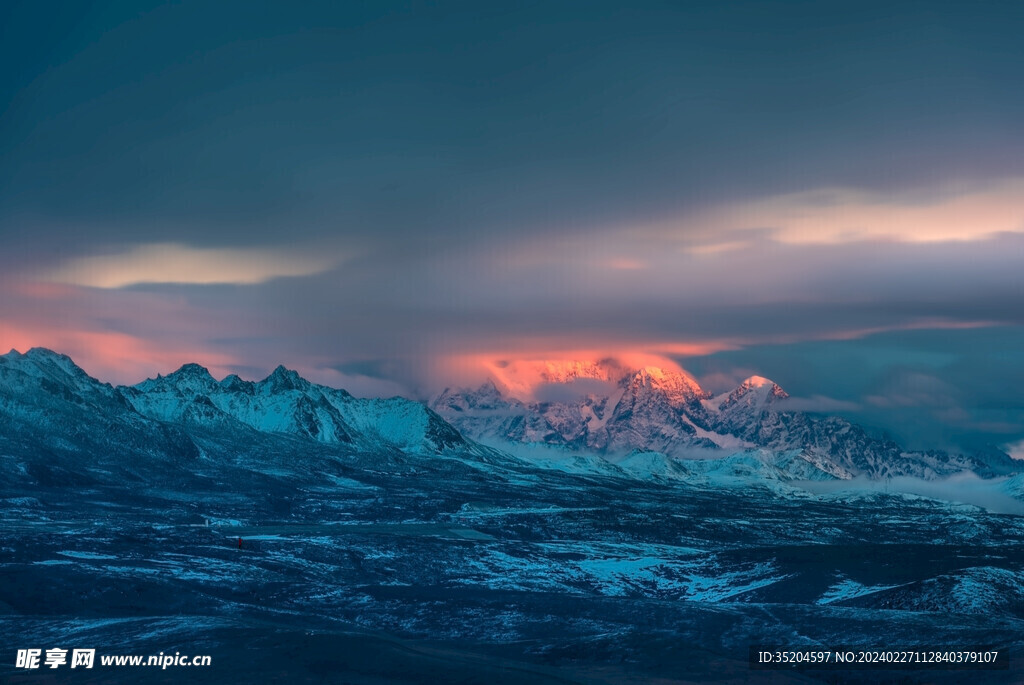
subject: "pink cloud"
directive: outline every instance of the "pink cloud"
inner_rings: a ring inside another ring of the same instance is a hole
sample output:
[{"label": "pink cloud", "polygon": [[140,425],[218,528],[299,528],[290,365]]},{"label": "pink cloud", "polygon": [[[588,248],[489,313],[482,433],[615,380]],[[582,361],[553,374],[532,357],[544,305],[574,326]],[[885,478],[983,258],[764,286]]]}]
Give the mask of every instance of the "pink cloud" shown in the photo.
[{"label": "pink cloud", "polygon": [[238,364],[238,359],[230,355],[197,347],[183,347],[176,343],[166,343],[115,332],[45,327],[26,327],[0,319],[0,340],[4,340],[4,346],[23,352],[33,347],[46,347],[68,355],[89,374],[103,381],[118,383],[135,383],[145,378],[172,371],[189,362],[196,362],[208,367],[214,375],[221,377],[230,373],[230,368]]}]

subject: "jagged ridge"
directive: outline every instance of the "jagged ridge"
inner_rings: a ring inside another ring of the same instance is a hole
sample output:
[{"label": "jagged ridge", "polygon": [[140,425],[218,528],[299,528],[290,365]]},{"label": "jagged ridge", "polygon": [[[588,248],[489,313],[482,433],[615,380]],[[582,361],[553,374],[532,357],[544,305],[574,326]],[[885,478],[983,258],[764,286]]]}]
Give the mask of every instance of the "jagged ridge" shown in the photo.
[{"label": "jagged ridge", "polygon": [[3,439],[29,439],[56,450],[103,454],[172,453],[194,457],[200,452],[191,436],[217,434],[228,436],[248,432],[289,436],[356,451],[394,450],[424,454],[439,454],[451,451],[478,456],[490,452],[465,439],[456,429],[423,404],[402,398],[359,399],[342,390],[310,383],[294,371],[281,366],[260,382],[244,381],[234,374],[218,382],[203,366],[188,363],[171,374],[144,381],[133,387],[113,387],[90,377],[68,357],[36,347],[23,355],[15,351],[0,357],[0,406],[10,428]]},{"label": "jagged ridge", "polygon": [[[670,457],[689,457],[710,449],[706,457],[760,449],[772,450],[793,470],[792,477],[806,477],[805,464],[828,476],[847,479],[859,475],[880,478],[901,475],[932,478],[968,470],[987,476],[1014,472],[1017,466],[1005,455],[968,455],[907,451],[891,440],[870,436],[864,429],[838,417],[826,417],[788,410],[785,403],[789,396],[778,384],[759,376],[751,376],[733,390],[713,398],[688,375],[650,367],[634,370],[613,366],[621,372],[615,383],[604,390],[592,390],[572,400],[548,401],[516,398],[489,381],[476,390],[447,389],[432,400],[431,407],[471,438],[492,442],[541,443],[588,450],[610,456],[636,451],[661,453]],[[781,455],[800,454],[799,462]]]}]

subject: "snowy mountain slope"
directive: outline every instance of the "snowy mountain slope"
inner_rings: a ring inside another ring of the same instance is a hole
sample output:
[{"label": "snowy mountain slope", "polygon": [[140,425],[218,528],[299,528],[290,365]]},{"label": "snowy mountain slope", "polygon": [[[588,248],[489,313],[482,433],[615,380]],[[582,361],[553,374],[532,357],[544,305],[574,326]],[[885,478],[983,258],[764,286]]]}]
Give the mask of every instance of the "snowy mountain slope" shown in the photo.
[{"label": "snowy mountain slope", "polygon": [[[554,415],[548,416],[537,408],[512,397],[507,397],[491,382],[487,382],[472,394],[447,390],[437,397],[431,405],[432,409],[452,422],[454,417],[465,433],[482,437],[486,436],[497,437],[515,442],[528,443],[573,444],[579,441],[583,410],[593,414],[593,409],[580,410],[579,420]],[[559,424],[561,431],[552,424]]]},{"label": "snowy mountain slope", "polygon": [[613,456],[637,450],[657,452],[674,458],[700,456],[700,450],[718,451],[719,457],[754,448],[798,455],[817,472],[844,479],[860,475],[879,478],[901,475],[934,478],[969,470],[988,476],[1015,472],[1015,466],[1005,454],[963,455],[938,452],[908,452],[891,440],[870,436],[864,429],[838,417],[823,417],[787,409],[788,394],[775,383],[758,375],[747,379],[733,390],[713,398],[686,374],[647,367],[632,371],[613,364],[604,376],[616,382],[604,390],[548,401],[513,396],[490,382],[475,390],[447,389],[431,402],[431,407],[471,438],[495,442],[546,443]]},{"label": "snowy mountain slope", "polygon": [[[385,399],[358,399],[350,396],[340,397],[335,395],[332,400],[342,417],[363,436],[394,446],[405,451],[426,451],[430,453],[438,453],[450,450],[461,450],[476,453],[480,451],[478,446],[469,442],[453,427],[433,411],[420,403],[396,397]],[[329,398],[333,393],[326,393]]]},{"label": "snowy mountain slope", "polygon": [[[88,483],[98,474],[116,472],[123,478],[137,480],[148,468],[182,460],[188,461],[199,457],[199,450],[186,433],[175,426],[150,420],[137,413],[114,388],[91,378],[67,357],[41,348],[35,348],[22,355],[14,351],[0,357],[0,455],[4,456],[3,469],[13,476],[29,476],[42,483]],[[45,457],[28,459],[24,455]]]},{"label": "snowy mountain slope", "polygon": [[358,450],[389,448],[428,454],[457,450],[468,453],[481,453],[485,450],[463,438],[459,432],[423,404],[402,398],[378,399],[357,399],[345,391],[312,383],[282,366],[260,382],[244,381],[234,374],[218,382],[201,366],[189,364],[171,374],[145,381],[133,387],[117,388],[129,403],[142,414],[161,421],[183,422],[208,428],[226,427],[235,421],[261,433],[281,433]]},{"label": "snowy mountain slope", "polygon": [[205,368],[195,364],[188,364],[171,374],[145,381],[133,387],[118,388],[129,403],[142,414],[161,421],[182,422],[208,427],[224,427],[236,422],[260,432],[291,434],[325,443],[351,445],[353,441],[353,432],[337,410],[324,395],[293,372],[280,367],[264,380],[257,383],[243,381],[236,376],[230,376],[218,383]]},{"label": "snowy mountain slope", "polygon": [[712,440],[697,435],[697,426],[706,424],[701,400],[705,395],[695,381],[681,374],[668,372],[648,366],[625,378],[622,396],[615,405],[610,419],[604,427],[607,434],[606,448],[613,451],[638,448],[672,452],[677,446],[713,448],[717,446]]},{"label": "snowy mountain slope", "polygon": [[259,482],[262,474],[331,472],[337,459],[358,453],[362,462],[400,471],[417,470],[405,456],[442,457],[494,472],[516,460],[471,442],[423,404],[401,398],[361,400],[346,392],[313,384],[282,367],[260,382],[248,382],[231,375],[218,383],[203,367],[189,363],[172,374],[145,381],[135,387],[113,387],[90,377],[69,358],[40,348],[21,354],[14,352],[0,357],[0,475],[10,483],[77,484],[131,482],[180,482],[223,478],[222,467],[231,466],[234,480]]},{"label": "snowy mountain slope", "polygon": [[768,379],[758,376],[753,376],[743,381],[735,390],[715,398],[705,399],[702,403],[714,425],[726,433],[756,442],[764,417],[774,411],[780,400],[788,399],[789,395],[779,386]]},{"label": "snowy mountain slope", "polygon": [[[715,448],[714,436],[704,429],[709,424],[701,401],[707,397],[693,379],[681,373],[650,367],[630,371],[610,361],[591,365],[568,365],[544,376],[545,386],[558,385],[549,378],[559,378],[571,399],[520,398],[499,389],[494,382],[487,382],[475,391],[447,389],[431,401],[430,407],[469,436],[527,443],[544,443],[602,452],[626,452],[636,448],[672,452],[680,448]],[[603,386],[588,385],[580,392],[573,385],[579,378],[607,381]],[[574,376],[573,371],[587,374]]]},{"label": "snowy mountain slope", "polygon": [[798,450],[779,452],[764,449],[743,451],[716,458],[698,459],[675,459],[658,452],[638,450],[615,462],[616,466],[637,478],[643,479],[684,481],[689,484],[713,487],[747,487],[761,485],[772,487],[792,481],[819,480],[835,480],[836,476],[816,465],[810,456]]}]

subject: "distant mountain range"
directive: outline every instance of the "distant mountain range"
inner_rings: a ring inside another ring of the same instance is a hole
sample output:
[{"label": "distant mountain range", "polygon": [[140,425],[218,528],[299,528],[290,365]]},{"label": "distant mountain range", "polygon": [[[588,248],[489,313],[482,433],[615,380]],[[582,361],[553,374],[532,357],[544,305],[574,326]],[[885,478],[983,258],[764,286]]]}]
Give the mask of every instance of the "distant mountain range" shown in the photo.
[{"label": "distant mountain range", "polygon": [[68,357],[39,347],[22,354],[15,352],[0,356],[0,475],[9,485],[78,486],[133,483],[160,483],[172,487],[213,486],[227,478],[261,487],[259,475],[293,470],[326,480],[345,472],[344,461],[359,453],[363,464],[381,463],[381,468],[404,468],[403,455],[457,455],[459,460],[476,463],[507,459],[504,455],[468,440],[424,404],[406,399],[358,399],[346,392],[312,384],[282,367],[260,382],[246,382],[233,375],[218,382],[201,366],[189,363],[174,373],[129,387],[114,387],[90,377]]},{"label": "distant mountain range", "polygon": [[1002,453],[966,455],[902,450],[895,442],[869,436],[863,429],[838,417],[822,417],[787,409],[787,392],[766,378],[750,377],[733,391],[713,397],[686,374],[654,368],[629,369],[615,362],[546,364],[534,395],[489,382],[474,390],[446,390],[427,404],[401,398],[360,400],[345,391],[311,383],[281,366],[258,383],[232,375],[218,382],[200,365],[188,364],[173,373],[130,386],[114,387],[87,376],[69,357],[38,347],[23,354],[14,351],[0,357],[0,453],[27,457],[4,464],[19,476],[47,482],[87,478],[114,471],[141,479],[152,466],[230,454],[235,461],[255,452],[266,456],[328,448],[332,453],[441,455],[480,463],[516,463],[509,446],[539,444],[561,448],[571,460],[555,465],[630,477],[698,479],[723,466],[792,479],[910,476],[934,478],[966,470],[989,477],[1016,472],[1017,463]]},{"label": "distant mountain range", "polygon": [[[800,461],[836,478],[845,479],[860,475],[876,478],[904,475],[931,478],[967,470],[988,476],[1013,472],[1018,466],[1004,453],[965,455],[933,451],[907,451],[891,440],[872,437],[864,429],[839,417],[823,417],[787,408],[789,396],[778,384],[758,376],[748,378],[732,391],[715,396],[703,390],[694,379],[685,374],[652,367],[629,369],[612,360],[589,365],[542,365],[539,371],[543,399],[522,399],[511,395],[519,389],[502,390],[492,381],[474,390],[444,390],[429,406],[470,438],[493,443],[546,443],[584,452],[612,455],[633,451],[656,452],[673,459],[707,457],[714,452],[734,453],[745,450],[768,450],[789,463],[794,452]],[[571,390],[575,385],[581,389],[574,396]],[[551,391],[560,385],[564,392]]]}]

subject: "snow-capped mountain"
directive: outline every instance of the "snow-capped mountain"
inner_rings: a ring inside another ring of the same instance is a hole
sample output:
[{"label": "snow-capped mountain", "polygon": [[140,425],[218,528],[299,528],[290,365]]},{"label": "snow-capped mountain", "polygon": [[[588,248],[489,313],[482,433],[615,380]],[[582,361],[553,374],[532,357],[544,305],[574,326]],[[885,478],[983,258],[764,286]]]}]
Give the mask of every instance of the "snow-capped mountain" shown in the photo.
[{"label": "snow-capped mountain", "polygon": [[616,399],[610,418],[602,427],[607,436],[606,449],[614,451],[637,448],[671,451],[676,445],[713,448],[718,445],[699,427],[704,423],[701,401],[706,395],[693,379],[681,373],[667,372],[655,367],[647,367],[628,375],[620,382],[623,392]]},{"label": "snow-capped mountain", "polygon": [[201,453],[195,437],[215,435],[228,441],[248,435],[288,436],[345,449],[351,452],[388,450],[421,454],[457,453],[469,456],[489,455],[493,452],[468,441],[455,429],[422,403],[400,398],[358,400],[345,391],[313,384],[281,366],[260,382],[245,381],[233,375],[217,382],[203,366],[187,364],[172,374],[148,380],[133,387],[113,387],[90,377],[68,357],[37,347],[22,355],[14,351],[0,357],[0,419],[5,425],[0,441],[17,441],[65,453],[87,454],[100,461],[107,456],[176,455],[195,457]]},{"label": "snow-capped mountain", "polygon": [[733,390],[716,397],[705,391],[688,374],[651,367],[631,370],[609,362],[603,376],[610,381],[605,387],[590,385],[574,396],[569,391],[575,378],[569,375],[562,382],[568,392],[552,392],[551,383],[545,383],[546,398],[512,395],[529,391],[509,383],[504,391],[491,381],[476,390],[446,389],[431,402],[431,407],[469,437],[491,443],[543,443],[615,456],[635,451],[646,454],[657,453],[671,458],[689,457],[711,449],[723,456],[757,448],[800,456],[793,478],[808,464],[817,472],[844,479],[860,475],[878,478],[900,475],[933,478],[970,469],[984,475],[1013,472],[1013,465],[1005,455],[970,456],[937,452],[907,452],[893,441],[869,435],[864,429],[838,417],[824,417],[787,409],[788,394],[777,384],[760,376],[749,377]]},{"label": "snow-capped mountain", "polygon": [[703,404],[714,424],[728,433],[757,443],[757,434],[766,415],[774,411],[782,400],[788,399],[789,395],[779,385],[768,379],[758,376],[752,376],[741,383],[736,389],[717,397],[704,399]]},{"label": "snow-capped mountain", "polygon": [[[756,427],[762,414],[776,397],[787,397],[779,387],[777,395],[766,391],[752,378],[734,392],[715,399],[686,373],[649,366],[632,370],[609,360],[602,369],[603,384],[587,384],[574,393],[578,377],[569,376],[557,384],[544,379],[540,398],[524,387],[506,383],[504,390],[491,380],[476,390],[448,388],[431,401],[430,406],[467,435],[484,440],[551,444],[612,454],[638,450],[663,452],[671,457],[701,449],[740,449],[757,445],[739,436],[747,431],[735,430],[748,424]],[[566,392],[552,391],[560,384]]]},{"label": "snow-capped mountain", "polygon": [[210,427],[238,423],[263,433],[287,434],[327,444],[349,446],[355,449],[368,450],[384,447],[420,453],[435,454],[454,449],[471,453],[479,450],[441,417],[421,403],[398,397],[387,399],[359,399],[343,390],[311,383],[294,371],[280,366],[266,378],[257,382],[243,380],[232,374],[218,383],[204,367],[189,363],[174,373],[118,389],[138,412],[153,419]]},{"label": "snow-capped mountain", "polygon": [[218,383],[205,368],[195,364],[188,364],[171,374],[147,380],[133,387],[124,387],[119,390],[132,406],[143,415],[161,421],[206,427],[227,426],[237,423],[261,432],[290,434],[332,444],[353,444],[353,432],[336,408],[325,399],[323,392],[310,392],[312,386],[296,374],[280,367],[259,383],[246,382],[235,376],[229,376]]},{"label": "snow-capped mountain", "polygon": [[117,389],[91,378],[68,357],[36,347],[24,354],[13,351],[0,357],[0,454],[11,456],[1,464],[9,477],[26,476],[41,484],[82,483],[114,473],[123,479],[136,480],[166,464],[192,460],[199,456],[199,450],[186,433],[177,426],[149,420],[134,410]]},{"label": "snow-capped mountain", "polygon": [[[666,371],[652,366],[632,371],[610,361],[593,364],[571,363],[560,366],[550,362],[547,366],[558,370],[541,376],[542,386],[553,396],[522,399],[500,389],[492,380],[473,391],[447,389],[431,401],[431,408],[469,435],[491,440],[562,445],[577,449],[604,452],[618,452],[643,449],[671,452],[683,447],[717,447],[716,443],[704,428],[707,424],[702,400],[708,397],[695,381],[683,373]],[[585,384],[581,380],[600,381]]]}]

